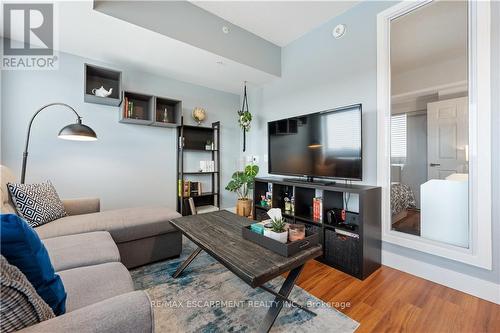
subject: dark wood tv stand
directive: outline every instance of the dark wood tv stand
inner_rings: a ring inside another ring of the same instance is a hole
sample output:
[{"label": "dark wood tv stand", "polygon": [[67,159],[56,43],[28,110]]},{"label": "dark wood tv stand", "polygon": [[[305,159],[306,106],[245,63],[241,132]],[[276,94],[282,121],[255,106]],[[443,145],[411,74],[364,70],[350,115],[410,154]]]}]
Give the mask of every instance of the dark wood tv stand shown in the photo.
[{"label": "dark wood tv stand", "polygon": [[[381,188],[375,186],[342,184],[336,183],[327,185],[315,182],[305,182],[275,177],[255,178],[254,191],[253,216],[257,221],[267,217],[266,213],[269,208],[280,208],[288,222],[304,224],[306,228],[314,232],[319,232],[324,255],[316,260],[363,280],[381,266]],[[345,196],[350,196],[350,200],[358,199],[357,212],[349,212],[349,220],[356,225],[355,230],[348,229],[344,224],[328,224],[327,211],[334,209],[340,209],[345,208]],[[312,206],[313,198],[319,196],[323,198],[323,217],[319,220],[312,219]],[[284,196],[286,192],[293,193],[295,201],[295,213],[284,211]],[[261,198],[268,190],[272,186],[272,207],[264,207],[260,205]]]}]

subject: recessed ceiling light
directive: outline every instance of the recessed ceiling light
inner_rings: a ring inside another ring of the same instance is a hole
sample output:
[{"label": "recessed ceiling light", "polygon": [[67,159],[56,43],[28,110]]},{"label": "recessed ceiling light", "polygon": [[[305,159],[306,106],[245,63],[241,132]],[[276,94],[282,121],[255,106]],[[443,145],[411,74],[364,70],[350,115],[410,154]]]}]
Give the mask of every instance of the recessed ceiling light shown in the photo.
[{"label": "recessed ceiling light", "polygon": [[332,34],[335,39],[339,39],[345,35],[346,29],[346,25],[344,24],[339,24],[332,30]]},{"label": "recessed ceiling light", "polygon": [[230,31],[229,27],[224,25],[223,27],[222,25],[222,30],[224,34],[228,34]]}]

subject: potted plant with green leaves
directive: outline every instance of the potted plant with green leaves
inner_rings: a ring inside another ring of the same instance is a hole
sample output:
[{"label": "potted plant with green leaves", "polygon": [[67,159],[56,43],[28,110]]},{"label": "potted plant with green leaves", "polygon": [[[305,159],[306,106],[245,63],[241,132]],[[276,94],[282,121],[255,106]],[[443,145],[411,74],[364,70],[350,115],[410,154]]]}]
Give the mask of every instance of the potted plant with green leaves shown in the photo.
[{"label": "potted plant with green leaves", "polygon": [[243,171],[237,171],[233,173],[232,178],[227,185],[225,189],[232,192],[236,192],[238,196],[238,200],[237,204],[236,211],[238,215],[247,217],[251,215],[252,208],[252,201],[249,197],[249,190],[253,189],[254,179],[258,173],[259,169],[257,165],[247,165]]},{"label": "potted plant with green leaves", "polygon": [[288,237],[288,232],[286,228],[286,224],[284,219],[281,217],[273,217],[271,220],[271,228],[269,229],[265,229],[264,232],[264,236],[268,237],[282,243],[287,243]]}]

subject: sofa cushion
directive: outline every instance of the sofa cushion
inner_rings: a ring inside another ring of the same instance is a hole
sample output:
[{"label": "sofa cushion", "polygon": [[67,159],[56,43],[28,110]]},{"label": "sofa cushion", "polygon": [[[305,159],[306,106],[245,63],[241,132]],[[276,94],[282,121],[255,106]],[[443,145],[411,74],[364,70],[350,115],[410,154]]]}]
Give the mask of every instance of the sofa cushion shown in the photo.
[{"label": "sofa cushion", "polygon": [[44,239],[43,242],[48,252],[55,270],[60,271],[78,267],[94,265],[109,262],[120,262],[120,255],[117,247],[110,234],[104,231],[94,232],[70,235]]},{"label": "sofa cushion", "polygon": [[100,212],[100,198],[92,198],[85,198],[63,199],[62,201],[67,215],[75,215],[88,214],[93,213]]},{"label": "sofa cushion", "polygon": [[55,317],[54,313],[48,304],[41,298],[23,273],[15,265],[10,265],[4,257],[0,255],[0,292],[1,296],[0,303],[0,332],[12,332],[48,319]]},{"label": "sofa cushion", "polygon": [[65,217],[35,228],[35,231],[39,234],[42,239],[66,235],[96,231],[108,231],[117,243],[125,242],[154,236],[176,231],[169,221],[170,220],[182,216],[174,210],[164,207],[137,207],[105,211],[97,213],[71,216]]},{"label": "sofa cushion", "polygon": [[27,328],[18,333],[38,333],[42,332],[53,333],[155,333],[153,310],[149,298],[145,291],[135,291],[104,300],[65,314],[63,315]]},{"label": "sofa cushion", "polygon": [[59,272],[62,280],[65,285],[68,295],[66,304],[68,312],[90,305],[115,296],[129,292],[134,290],[133,282],[127,269],[121,263],[113,262],[96,265],[76,268]]},{"label": "sofa cushion", "polygon": [[15,179],[10,169],[0,164],[0,194],[1,208],[0,212],[5,214],[12,213],[16,213],[16,210],[11,200],[9,191],[7,187],[7,183],[14,183]]},{"label": "sofa cushion", "polygon": [[55,272],[46,249],[35,231],[21,218],[14,214],[1,214],[0,219],[0,239],[1,245],[0,252],[8,261],[12,265],[16,266],[27,278],[45,302],[52,308],[53,312],[57,315],[63,314],[65,310],[66,291],[60,278]]},{"label": "sofa cushion", "polygon": [[17,212],[33,227],[47,223],[65,216],[67,215],[62,202],[59,197],[54,187],[50,181],[47,181],[42,183],[30,184],[8,183],[7,186],[11,195],[12,201],[14,202]]}]

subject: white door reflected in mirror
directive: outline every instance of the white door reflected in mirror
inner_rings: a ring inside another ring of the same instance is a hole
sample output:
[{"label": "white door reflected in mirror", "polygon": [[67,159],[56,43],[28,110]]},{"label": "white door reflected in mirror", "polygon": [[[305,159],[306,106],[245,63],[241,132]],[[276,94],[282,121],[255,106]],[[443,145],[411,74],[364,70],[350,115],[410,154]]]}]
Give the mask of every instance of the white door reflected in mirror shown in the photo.
[{"label": "white door reflected in mirror", "polygon": [[428,179],[444,179],[452,174],[463,173],[468,173],[468,156],[466,147],[468,147],[468,97],[462,97],[430,103],[427,105],[428,159],[429,163],[428,172]]}]

